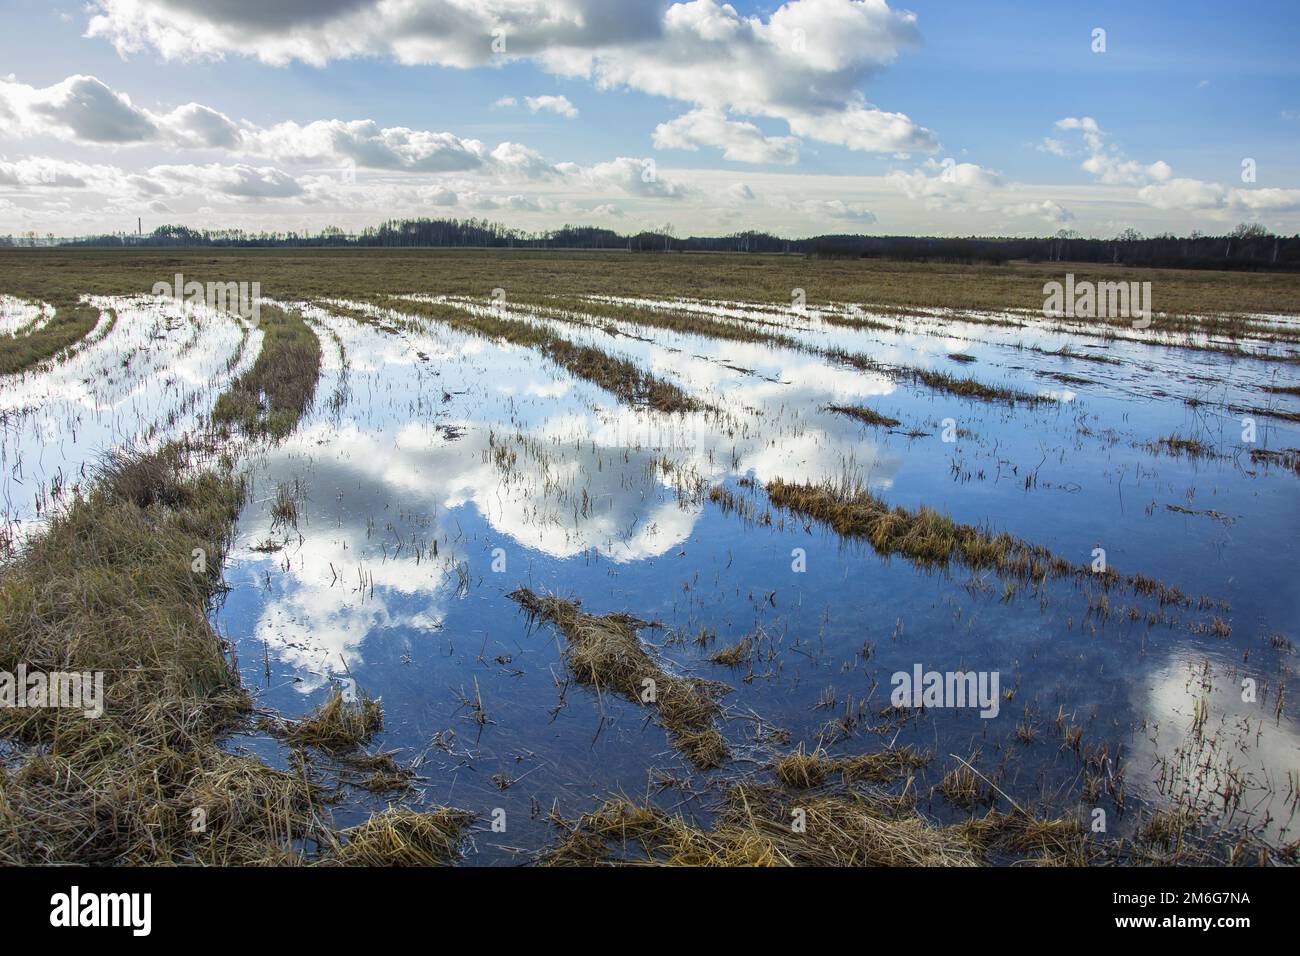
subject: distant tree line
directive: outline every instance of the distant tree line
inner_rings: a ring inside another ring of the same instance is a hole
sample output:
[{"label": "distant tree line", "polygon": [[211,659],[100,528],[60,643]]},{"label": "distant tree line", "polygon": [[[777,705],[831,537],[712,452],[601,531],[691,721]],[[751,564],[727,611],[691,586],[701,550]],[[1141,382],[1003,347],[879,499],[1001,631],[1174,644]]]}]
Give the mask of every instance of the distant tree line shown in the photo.
[{"label": "distant tree line", "polygon": [[879,236],[841,234],[789,239],[751,230],[720,236],[677,237],[671,225],[627,235],[601,227],[569,225],[534,233],[482,219],[393,219],[353,235],[333,226],[314,233],[192,229],[181,225],[163,225],[147,235],[113,234],[66,239],[32,234],[0,237],[0,246],[291,247],[471,247],[537,249],[605,249],[638,252],[734,252],[791,254],[836,258],[865,258],[919,262],[1000,264],[1012,260],[1086,262],[1135,266],[1263,270],[1300,270],[1300,236],[1277,236],[1258,224],[1243,223],[1224,235],[1208,235],[1195,231],[1184,238],[1167,233],[1147,238],[1131,228],[1110,239],[1086,238],[1066,229],[1051,236],[1034,238]]}]

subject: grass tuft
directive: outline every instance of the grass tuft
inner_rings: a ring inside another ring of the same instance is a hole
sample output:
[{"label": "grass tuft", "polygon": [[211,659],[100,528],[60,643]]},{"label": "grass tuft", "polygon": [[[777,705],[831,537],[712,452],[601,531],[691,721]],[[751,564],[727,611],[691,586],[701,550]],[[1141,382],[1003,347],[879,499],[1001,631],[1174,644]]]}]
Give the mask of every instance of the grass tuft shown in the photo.
[{"label": "grass tuft", "polygon": [[394,866],[411,867],[444,866],[459,859],[465,831],[474,818],[474,814],[460,810],[443,808],[430,812],[418,812],[405,808],[391,807],[358,826],[341,831],[346,840],[321,862],[330,865],[384,867]]},{"label": "grass tuft", "polygon": [[713,723],[721,708],[717,698],[718,685],[670,674],[652,657],[638,637],[639,629],[655,626],[619,612],[600,616],[583,613],[578,603],[551,596],[540,596],[523,587],[508,595],[535,618],[554,625],[566,639],[565,659],[579,681],[603,689],[612,689],[630,701],[655,705],[659,720],[674,742],[700,770],[720,766],[729,756],[727,745]]}]

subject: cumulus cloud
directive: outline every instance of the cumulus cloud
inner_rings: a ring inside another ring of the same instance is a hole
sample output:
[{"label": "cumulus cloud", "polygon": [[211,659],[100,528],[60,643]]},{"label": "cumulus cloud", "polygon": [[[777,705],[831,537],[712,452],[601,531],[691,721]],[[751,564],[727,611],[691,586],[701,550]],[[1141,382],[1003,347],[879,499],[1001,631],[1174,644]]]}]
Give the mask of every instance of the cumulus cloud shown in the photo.
[{"label": "cumulus cloud", "polygon": [[1185,177],[1174,177],[1172,167],[1160,160],[1146,165],[1128,158],[1111,142],[1092,117],[1071,117],[1057,121],[1056,128],[1077,131],[1082,137],[1088,154],[1081,167],[1104,184],[1138,185],[1137,198],[1152,208],[1170,211],[1215,213],[1230,216],[1294,211],[1300,208],[1300,190],[1279,188],[1248,189],[1228,187],[1218,183]]},{"label": "cumulus cloud", "polygon": [[1138,191],[1138,196],[1149,205],[1162,209],[1202,210],[1221,208],[1227,203],[1228,190],[1218,184],[1188,178],[1175,178],[1162,183],[1145,186]]},{"label": "cumulus cloud", "polygon": [[1300,210],[1300,189],[1290,188],[1236,189],[1232,191],[1232,198],[1235,203],[1246,209],[1256,212],[1291,212]]},{"label": "cumulus cloud", "polygon": [[545,212],[555,209],[555,204],[544,197],[515,194],[507,197],[503,200],[503,205],[512,210],[530,212]]},{"label": "cumulus cloud", "polygon": [[1145,187],[1138,191],[1139,199],[1158,209],[1194,212],[1199,211],[1220,211],[1234,216],[1300,211],[1300,189],[1270,188],[1246,189],[1225,187],[1216,183],[1186,178],[1178,178],[1165,183]]},{"label": "cumulus cloud", "polygon": [[882,111],[869,106],[860,95],[851,98],[844,110],[813,113],[800,113],[787,117],[792,133],[861,151],[882,152],[904,156],[917,152],[932,152],[938,149],[937,137],[932,131],[918,126],[905,114]]},{"label": "cumulus cloud", "polygon": [[[372,213],[424,206],[537,214],[584,207],[522,192],[496,194],[487,186],[542,182],[563,194],[595,200],[612,191],[642,200],[679,200],[694,191],[657,173],[654,160],[623,157],[589,166],[554,164],[529,146],[509,141],[492,146],[447,132],[381,126],[373,120],[288,121],[269,126],[234,121],[212,108],[193,102],[164,113],[149,112],[93,77],[74,76],[41,90],[10,80],[0,81],[0,114],[4,119],[3,134],[10,138],[50,135],[84,146],[100,145],[115,149],[150,144],[172,150],[203,149],[227,153],[228,161],[200,163],[171,162],[133,171],[52,160],[30,159],[0,164],[0,187],[21,192],[29,208],[58,209],[60,190],[92,192],[99,210],[146,208],[155,213],[184,215],[195,200],[228,209],[241,203],[259,207],[266,203]],[[531,109],[565,111],[567,99],[532,97]],[[355,173],[362,169],[382,174],[358,187]],[[410,187],[385,173],[410,175],[416,184]],[[606,203],[600,215],[617,216],[622,211]]]},{"label": "cumulus cloud", "polygon": [[797,138],[784,136],[768,137],[752,122],[729,120],[721,110],[701,108],[683,115],[667,123],[659,124],[653,132],[653,142],[656,149],[669,149],[698,150],[701,145],[721,148],[725,159],[749,163],[772,163],[789,165],[798,161],[800,142]]},{"label": "cumulus cloud", "polygon": [[542,96],[525,98],[526,105],[534,113],[542,111],[549,111],[568,118],[576,118],[579,114],[575,106],[563,95],[544,95]]},{"label": "cumulus cloud", "polygon": [[457,205],[459,198],[455,191],[441,186],[436,186],[421,191],[420,196],[421,200],[430,205],[444,207]]},{"label": "cumulus cloud", "polygon": [[489,155],[495,171],[511,176],[532,179],[550,178],[559,174],[556,166],[552,165],[537,151],[518,143],[504,142],[497,146]]},{"label": "cumulus cloud", "polygon": [[282,200],[303,203],[318,198],[320,187],[311,179],[300,180],[279,168],[241,164],[170,164],[153,166],[141,171],[130,172],[113,165],[95,165],[43,157],[34,157],[14,162],[0,162],[0,187],[14,188],[33,195],[50,186],[52,195],[68,190],[94,194],[110,204],[132,208],[143,200],[155,211],[171,208],[169,200],[196,199],[225,203]]},{"label": "cumulus cloud", "polygon": [[72,142],[116,146],[151,143],[197,148],[227,148],[236,145],[239,133],[235,124],[221,113],[196,103],[187,104],[163,115],[135,106],[126,94],[114,90],[93,76],[74,75],[48,87],[37,88],[11,80],[0,80],[0,111],[9,121],[5,132],[12,137],[47,135]]},{"label": "cumulus cloud", "polygon": [[1003,207],[1002,212],[1007,215],[1018,217],[1030,217],[1039,219],[1050,224],[1063,224],[1074,220],[1075,216],[1068,210],[1054,200],[1049,199],[1038,202],[1032,202],[1014,203]]},{"label": "cumulus cloud", "polygon": [[273,167],[255,167],[243,164],[228,165],[209,164],[205,165],[165,165],[153,167],[149,172],[151,177],[169,183],[198,187],[223,196],[256,200],[294,197],[303,193],[303,187],[290,175]]},{"label": "cumulus cloud", "polygon": [[1052,224],[1068,222],[1074,218],[1073,214],[1054,199],[1024,199],[1024,186],[1006,183],[998,172],[976,164],[946,158],[941,161],[928,160],[923,166],[910,172],[892,171],[886,176],[886,184],[910,199],[922,203],[926,209],[937,211],[972,211],[1005,218],[1033,218]]},{"label": "cumulus cloud", "polygon": [[64,161],[45,157],[32,157],[12,162],[0,162],[0,186],[25,188],[30,187],[55,187],[67,189],[83,189],[98,185],[110,184],[121,180],[121,173],[115,167]]},{"label": "cumulus cloud", "polygon": [[12,81],[0,81],[0,99],[8,115],[15,119],[18,132],[34,135],[46,134],[68,139],[78,139],[93,143],[113,144],[137,142],[155,138],[160,132],[147,114],[134,106],[126,96],[115,92],[94,77],[75,75],[49,87],[39,89]]},{"label": "cumulus cloud", "polygon": [[1056,128],[1067,131],[1076,131],[1081,135],[1088,155],[1080,166],[1102,183],[1113,184],[1143,185],[1147,183],[1168,181],[1172,176],[1172,170],[1168,164],[1160,160],[1147,164],[1128,159],[1117,147],[1110,143],[1094,118],[1086,117],[1068,117],[1057,121]]},{"label": "cumulus cloud", "polygon": [[830,219],[848,221],[861,224],[867,224],[876,222],[876,217],[864,204],[835,199],[833,200],[809,200],[799,204],[800,208],[804,213],[817,219]]},{"label": "cumulus cloud", "polygon": [[[973,163],[958,163],[949,157],[941,163],[928,163],[925,168],[919,168],[909,172],[895,170],[886,175],[887,184],[911,199],[921,201],[930,209],[956,208],[965,206],[1004,186],[1001,177],[995,172]],[[933,174],[926,172],[927,167]]]},{"label": "cumulus cloud", "polygon": [[[13,139],[47,134],[83,145],[124,146],[154,144],[179,149],[220,149],[240,156],[288,164],[417,173],[479,172],[504,178],[539,179],[558,175],[554,167],[535,151],[521,144],[504,142],[489,151],[484,143],[448,132],[381,126],[373,120],[326,119],[303,124],[290,121],[266,127],[236,122],[217,110],[197,103],[189,103],[164,114],[136,108],[126,94],[115,91],[94,77],[77,75],[41,90],[10,80],[0,81],[0,113],[9,119],[4,132]],[[562,111],[568,101],[561,97],[544,97],[536,108]]]},{"label": "cumulus cloud", "polygon": [[665,178],[658,173],[656,165],[652,159],[619,157],[611,161],[597,164],[587,169],[568,167],[569,175],[585,179],[597,187],[614,187],[629,195],[651,198],[682,199],[692,191],[683,184]]},{"label": "cumulus cloud", "polygon": [[1046,152],[1061,157],[1065,157],[1067,153],[1065,146],[1060,140],[1050,137],[1045,137],[1036,147],[1039,151]]},{"label": "cumulus cloud", "polygon": [[480,168],[487,156],[485,146],[477,140],[463,139],[447,132],[418,131],[402,127],[381,128],[374,120],[322,120],[303,125],[288,121],[265,129],[245,131],[239,146],[240,151],[289,163],[313,164],[349,162],[369,169],[422,172],[457,172]]},{"label": "cumulus cloud", "polygon": [[240,142],[240,130],[230,118],[215,110],[197,103],[191,103],[174,110],[160,119],[160,126],[169,133],[174,143],[179,146],[194,148],[235,148]]},{"label": "cumulus cloud", "polygon": [[880,111],[860,91],[864,82],[920,40],[914,14],[891,9],[884,0],[790,0],[767,17],[747,16],[716,0],[690,0],[666,6],[639,0],[330,0],[323,2],[254,3],[242,0],[96,0],[87,33],[111,41],[123,56],[150,47],[169,59],[246,54],[279,66],[296,60],[321,66],[333,59],[384,55],[406,64],[430,64],[466,68],[526,58],[553,74],[588,78],[600,88],[630,88],[711,109],[784,120],[792,133],[860,150],[905,153],[937,150],[937,137],[902,113]]}]

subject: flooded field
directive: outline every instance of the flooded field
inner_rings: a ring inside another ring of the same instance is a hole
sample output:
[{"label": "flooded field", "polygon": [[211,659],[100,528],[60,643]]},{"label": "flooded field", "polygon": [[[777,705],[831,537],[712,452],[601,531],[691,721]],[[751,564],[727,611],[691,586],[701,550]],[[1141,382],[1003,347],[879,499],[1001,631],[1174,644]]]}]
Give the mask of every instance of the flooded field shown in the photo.
[{"label": "flooded field", "polygon": [[[221,394],[255,367],[265,333],[256,320],[158,296],[92,295],[102,319],[67,353],[0,380],[5,556],[10,561],[91,483],[105,453],[183,442],[190,462],[244,478],[209,617],[253,702],[242,724],[220,735],[222,752],[321,781],[333,827],[363,827],[388,807],[450,819],[449,855],[480,866],[650,857],[675,862],[1105,863],[1294,861],[1300,800],[1300,725],[1293,705],[1300,527],[1300,310],[1153,317],[1150,327],[1049,316],[1011,300],[1002,309],[886,304],[848,292],[710,297],[638,285],[619,295],[616,278],[594,287],[463,292],[283,287],[264,306],[308,328],[320,347],[311,405],[281,436],[210,430]],[[29,298],[0,299],[0,336],[17,337],[54,307]],[[294,833],[306,851],[330,841]]]}]

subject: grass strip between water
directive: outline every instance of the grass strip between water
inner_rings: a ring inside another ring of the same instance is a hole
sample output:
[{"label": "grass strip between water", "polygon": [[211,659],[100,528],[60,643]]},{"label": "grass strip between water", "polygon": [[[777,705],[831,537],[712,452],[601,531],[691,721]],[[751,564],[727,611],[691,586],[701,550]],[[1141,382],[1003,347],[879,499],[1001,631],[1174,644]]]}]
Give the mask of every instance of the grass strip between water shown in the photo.
[{"label": "grass strip between water", "polygon": [[218,399],[212,413],[213,421],[227,432],[235,428],[251,437],[264,436],[280,439],[292,431],[311,403],[320,369],[321,353],[319,339],[301,318],[275,306],[262,303],[260,326],[264,333],[262,348],[252,367],[232,383]]},{"label": "grass strip between water", "polygon": [[[1104,591],[1122,583],[1137,593],[1156,598],[1162,604],[1190,606],[1194,601],[1180,591],[1141,575],[1122,576],[1113,569],[1097,570],[1065,560],[1042,546],[1031,544],[1004,532],[996,534],[986,529],[956,522],[951,517],[925,505],[911,511],[901,506],[893,507],[864,487],[847,483],[794,483],[777,478],[767,483],[766,490],[772,505],[821,521],[842,536],[866,539],[880,555],[900,555],[923,568],[947,567],[954,561],[976,570],[991,569],[1007,580],[1041,581],[1049,577],[1095,580]],[[1210,599],[1202,598],[1199,603],[1204,606]]]},{"label": "grass strip between water", "polygon": [[0,336],[0,376],[30,370],[72,348],[92,331],[100,319],[101,311],[97,307],[71,300],[61,300],[54,303],[55,315],[43,328],[13,336]]},{"label": "grass strip between water", "polygon": [[[541,325],[500,315],[474,313],[453,305],[404,299],[401,308],[445,324],[457,330],[534,349],[572,374],[600,386],[629,406],[643,406],[667,413],[698,411],[708,407],[676,386],[640,369],[631,361],[613,356],[593,346],[575,344]],[[371,319],[363,313],[330,305],[331,310],[348,314],[363,321]]]},{"label": "grass strip between water", "polygon": [[717,698],[723,685],[669,674],[653,658],[637,636],[640,629],[656,626],[621,613],[600,616],[584,613],[576,602],[538,595],[523,587],[508,596],[535,618],[555,626],[566,639],[565,659],[580,683],[611,690],[632,701],[655,706],[660,724],[669,732],[672,741],[700,770],[719,766],[730,756],[728,746],[713,722],[722,710]]},{"label": "grass strip between water", "polygon": [[[208,620],[209,601],[221,590],[220,567],[244,499],[244,486],[227,457],[216,471],[195,464],[205,442],[175,441],[151,453],[116,452],[104,462],[94,481],[0,569],[0,672],[103,675],[103,715],[91,720],[78,708],[0,707],[0,735],[16,746],[0,773],[0,864],[247,864],[448,862],[469,816],[455,811],[386,813],[351,831],[334,832],[324,820],[325,786],[310,773],[304,753],[295,750],[289,772],[221,749],[222,737],[243,726],[253,707],[223,644]],[[225,429],[278,437],[290,431],[311,403],[319,368],[319,350],[306,344],[316,337],[300,318],[273,310],[260,354],[251,371],[234,386],[219,418]],[[340,747],[358,743],[378,724],[378,704],[366,699],[344,706],[333,698],[289,736]]]},{"label": "grass strip between water", "polygon": [[566,825],[564,835],[545,860],[549,865],[587,865],[630,862],[674,866],[975,866],[986,862],[990,851],[1052,865],[1086,864],[1096,855],[1077,821],[1069,819],[1039,819],[1019,813],[995,813],[948,826],[935,825],[917,813],[910,799],[858,790],[790,796],[779,788],[749,783],[734,785],[724,796],[724,804],[713,827],[708,829],[650,805],[618,798]]}]

